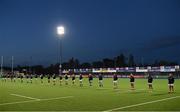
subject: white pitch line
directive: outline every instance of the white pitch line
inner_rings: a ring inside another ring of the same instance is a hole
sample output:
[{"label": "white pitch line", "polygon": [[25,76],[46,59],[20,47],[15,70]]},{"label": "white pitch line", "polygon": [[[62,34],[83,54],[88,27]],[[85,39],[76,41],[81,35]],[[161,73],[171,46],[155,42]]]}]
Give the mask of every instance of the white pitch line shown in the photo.
[{"label": "white pitch line", "polygon": [[66,97],[62,97],[50,98],[44,99],[40,99],[40,101],[46,101],[59,99],[71,98],[75,96],[64,96]]},{"label": "white pitch line", "polygon": [[9,95],[20,97],[26,98],[34,100],[40,100],[40,99],[32,97],[25,96],[23,95],[15,94],[11,94]]},{"label": "white pitch line", "polygon": [[164,101],[173,99],[180,98],[180,96],[174,96],[176,97],[171,97],[158,100],[151,101],[137,104],[127,106],[116,108],[109,110],[103,111],[106,112],[116,111],[128,108],[140,106],[153,103]]},{"label": "white pitch line", "polygon": [[114,90],[111,88],[95,88],[98,90]]},{"label": "white pitch line", "polygon": [[4,103],[0,104],[0,106],[7,105],[19,104],[33,102],[46,101],[54,100],[61,99],[71,98],[75,96],[66,96],[64,97],[58,97],[54,98],[42,99],[36,100],[22,101],[16,102]]},{"label": "white pitch line", "polygon": [[31,100],[27,101],[22,101],[16,102],[4,103],[0,104],[0,106],[6,105],[17,104],[25,103],[32,102],[41,101],[39,100]]}]

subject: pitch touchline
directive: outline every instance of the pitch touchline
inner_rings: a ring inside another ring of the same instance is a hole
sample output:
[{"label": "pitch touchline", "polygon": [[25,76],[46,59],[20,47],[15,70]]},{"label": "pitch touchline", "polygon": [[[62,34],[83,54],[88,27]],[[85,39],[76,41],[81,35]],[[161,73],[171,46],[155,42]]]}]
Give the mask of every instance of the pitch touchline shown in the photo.
[{"label": "pitch touchline", "polygon": [[16,102],[4,103],[0,104],[0,106],[6,105],[19,104],[31,102],[35,102],[44,101],[48,101],[53,100],[62,99],[71,98],[75,96],[66,96],[64,97],[59,97],[46,99],[37,99],[39,100],[35,99],[37,100],[33,99],[35,100],[23,101]]},{"label": "pitch touchline", "polygon": [[124,109],[128,108],[135,107],[148,104],[159,102],[173,99],[180,98],[180,96],[174,96],[176,97],[171,97],[158,100],[151,101],[137,104],[127,106],[116,108],[109,110],[103,111],[106,112],[115,111]]},{"label": "pitch touchline", "polygon": [[30,97],[26,96],[17,94],[11,94],[9,95],[16,96],[26,98],[34,100],[39,100],[41,99]]}]

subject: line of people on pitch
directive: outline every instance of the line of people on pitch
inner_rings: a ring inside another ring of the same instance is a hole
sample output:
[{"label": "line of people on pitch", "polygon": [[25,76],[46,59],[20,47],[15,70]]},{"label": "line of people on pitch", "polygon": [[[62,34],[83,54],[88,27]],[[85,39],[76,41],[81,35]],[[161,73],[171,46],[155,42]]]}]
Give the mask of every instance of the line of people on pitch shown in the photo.
[{"label": "line of people on pitch", "polygon": [[[168,82],[169,92],[167,93],[174,93],[174,84],[175,80],[173,76],[174,75],[170,73],[168,77]],[[153,79],[152,75],[149,74],[147,78],[148,85],[147,83],[148,86],[148,88],[152,93],[153,87]],[[136,89],[135,88],[135,78],[133,74],[130,74],[129,79],[130,77],[130,85],[132,90]],[[118,77],[115,73],[113,77],[114,81],[113,79],[114,87],[115,89],[118,88],[118,83],[117,85]]]},{"label": "line of people on pitch", "polygon": [[[173,76],[170,72],[168,79],[168,81],[169,93],[173,93],[174,91],[174,83],[175,81]],[[35,79],[37,83],[38,77],[38,75],[33,75],[35,76],[33,77],[32,73],[31,75],[26,75],[26,81],[27,83],[31,83],[33,82],[33,78],[35,78]],[[149,74],[147,78],[148,80],[148,87],[151,92],[153,89],[153,77],[150,75]],[[129,76],[131,89],[134,90],[135,88],[135,78],[133,74],[129,74],[131,75]],[[10,78],[11,82],[15,82],[16,80],[16,76],[14,75],[6,75],[8,76],[3,76],[3,81],[7,82],[5,81]],[[113,76],[113,81],[114,89],[117,89],[118,87],[118,76],[119,75],[115,74]],[[53,76],[49,75],[47,76],[48,82],[49,84],[51,81],[51,76],[53,80],[53,85],[57,84],[56,83],[56,78],[58,77],[54,74]],[[103,87],[103,75],[101,74],[98,75],[99,83],[99,87]],[[88,75],[89,86],[92,86],[93,80],[93,75],[91,74]],[[81,73],[79,76],[79,84],[82,88],[83,84],[83,76]],[[68,81],[69,77],[66,73],[64,77],[65,81],[65,85],[68,85]],[[73,86],[75,83],[76,77],[74,73],[72,76],[71,74],[72,81]],[[63,83],[63,76],[61,75],[59,75],[59,80],[61,86]],[[44,74],[40,75],[41,83],[43,83],[44,75],[42,75]],[[22,74],[21,76],[17,77],[20,78],[21,83],[23,83],[23,78],[24,78]]]}]

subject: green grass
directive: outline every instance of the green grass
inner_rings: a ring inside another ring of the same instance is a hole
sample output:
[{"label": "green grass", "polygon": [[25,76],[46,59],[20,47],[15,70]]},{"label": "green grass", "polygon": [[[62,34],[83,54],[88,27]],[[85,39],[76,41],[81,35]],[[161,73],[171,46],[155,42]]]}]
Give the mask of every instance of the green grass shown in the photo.
[{"label": "green grass", "polygon": [[[155,79],[153,83],[154,88],[153,92],[149,92],[147,88],[147,79],[136,79],[135,86],[136,90],[130,91],[129,79],[119,79],[118,89],[113,89],[112,79],[104,79],[104,87],[99,89],[98,84],[98,80],[96,79],[93,80],[93,85],[94,86],[90,87],[87,79],[84,79],[84,86],[79,88],[79,82],[76,78],[76,85],[71,85],[71,78],[69,81],[69,85],[64,85],[60,86],[58,80],[55,86],[52,83],[50,84],[47,83],[47,79],[44,79],[44,83],[41,85],[40,80],[31,84],[24,81],[24,83],[20,83],[19,81],[13,82],[8,81],[4,82],[0,81],[0,111],[103,111],[110,110],[114,109],[118,111],[180,111],[180,97],[172,99],[156,102],[151,103],[122,109],[117,109],[126,106],[134,105],[147,102],[169,98],[177,96],[180,96],[180,80],[175,80],[175,93],[171,94],[168,94],[167,80],[163,79]],[[37,100],[11,95],[14,94],[41,99],[47,99],[45,100]],[[52,98],[58,98],[56,99],[50,99]]]}]

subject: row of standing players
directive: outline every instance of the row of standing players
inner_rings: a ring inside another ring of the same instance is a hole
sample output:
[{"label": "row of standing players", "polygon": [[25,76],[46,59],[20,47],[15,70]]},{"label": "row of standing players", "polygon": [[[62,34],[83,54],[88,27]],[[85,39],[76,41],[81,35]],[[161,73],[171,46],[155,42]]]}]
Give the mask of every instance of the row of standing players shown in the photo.
[{"label": "row of standing players", "polygon": [[[168,81],[169,93],[173,93],[174,91],[174,78],[172,74],[169,74]],[[149,90],[153,91],[153,77],[150,75],[149,74],[147,78],[148,80],[148,84]],[[130,74],[130,81],[131,89],[134,90],[135,88],[135,78],[133,74]],[[118,88],[118,78],[117,74],[114,74],[113,77],[113,81],[114,89]],[[3,76],[3,79],[6,83],[6,78],[8,78],[12,79],[10,80],[15,82],[16,76],[14,75],[6,75],[8,76]],[[98,75],[99,83],[99,87],[103,87],[103,75],[101,74]],[[27,83],[32,83],[33,75],[26,75]],[[89,81],[89,85],[92,86],[93,80],[93,76],[94,75],[90,74],[88,76]],[[83,76],[81,73],[79,76],[79,83],[82,88],[83,85]],[[65,85],[68,85],[68,80],[69,78],[67,74],[64,77],[65,81]],[[74,74],[70,77],[72,77],[72,82],[73,86],[75,84],[75,80],[76,78]],[[62,85],[63,81],[63,77],[61,74],[59,77],[60,85]],[[56,83],[56,75],[52,75],[53,81],[54,86]],[[40,75],[41,83],[43,83],[43,81],[44,75]],[[51,76],[49,75],[47,76],[48,80],[48,82],[49,84],[51,80]],[[20,77],[17,77],[21,79],[21,83],[23,82],[23,78],[24,78],[22,74]],[[36,81],[38,77],[38,76],[39,75],[35,75]],[[27,80],[30,79],[29,81]]]}]

